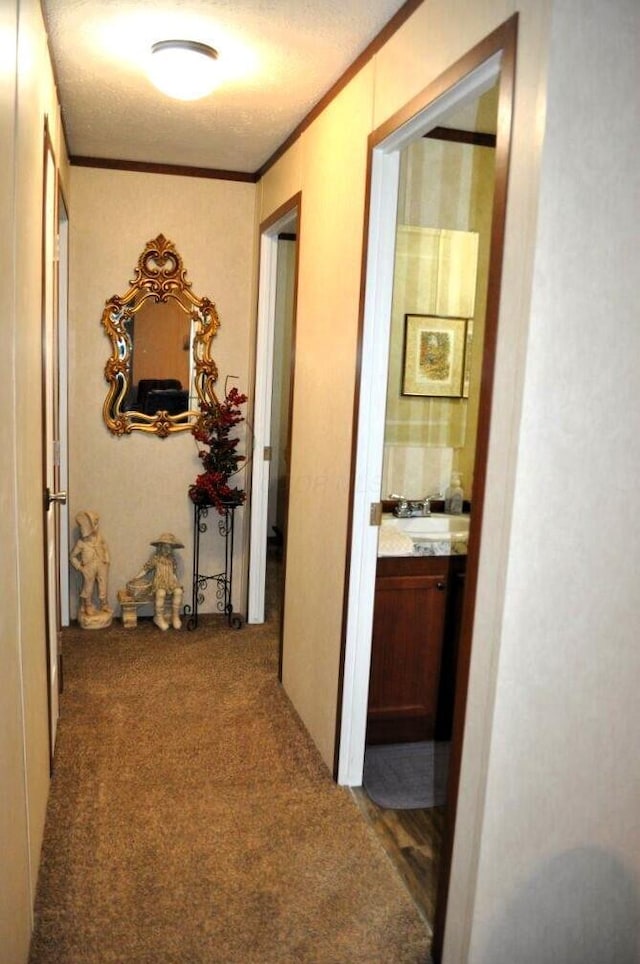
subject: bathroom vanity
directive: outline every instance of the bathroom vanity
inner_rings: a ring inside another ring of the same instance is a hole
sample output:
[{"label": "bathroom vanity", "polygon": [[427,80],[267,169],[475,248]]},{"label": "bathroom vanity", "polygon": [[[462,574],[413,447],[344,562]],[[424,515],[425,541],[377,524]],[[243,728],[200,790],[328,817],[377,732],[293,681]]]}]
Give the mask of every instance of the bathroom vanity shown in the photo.
[{"label": "bathroom vanity", "polygon": [[[436,537],[413,540],[405,555],[380,555],[377,564],[367,730],[367,743],[395,743],[434,739],[447,740],[451,733],[457,649],[461,618],[466,564],[466,539],[461,541],[456,535],[455,542],[439,533]],[[388,533],[395,542],[385,541],[400,551],[396,531]],[[394,520],[393,529],[405,530],[404,520]],[[384,548],[385,540],[381,531],[380,545]]]}]

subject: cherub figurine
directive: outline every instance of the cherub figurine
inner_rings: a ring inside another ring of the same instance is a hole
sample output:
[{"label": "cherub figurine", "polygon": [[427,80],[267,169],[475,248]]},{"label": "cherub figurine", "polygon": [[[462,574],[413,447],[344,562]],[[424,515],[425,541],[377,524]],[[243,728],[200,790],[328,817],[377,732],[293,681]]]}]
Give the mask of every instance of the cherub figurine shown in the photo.
[{"label": "cherub figurine", "polygon": [[170,627],[165,614],[165,604],[169,595],[171,602],[171,624],[174,629],[181,629],[180,609],[183,596],[183,588],[178,582],[175,549],[185,547],[172,533],[163,533],[151,545],[157,549],[145,564],[136,577],[127,584],[127,589],[139,598],[147,593],[154,603],[154,614],[153,621],[158,628],[164,631]]},{"label": "cherub figurine", "polygon": [[[70,554],[70,563],[82,575],[82,585],[79,596],[78,621],[82,628],[103,628],[111,624],[113,612],[108,605],[107,595],[108,591],[108,575],[110,560],[108,547],[99,529],[99,515],[90,509],[78,512],[75,520],[81,533]],[[98,606],[94,606],[94,594],[97,590]]]}]

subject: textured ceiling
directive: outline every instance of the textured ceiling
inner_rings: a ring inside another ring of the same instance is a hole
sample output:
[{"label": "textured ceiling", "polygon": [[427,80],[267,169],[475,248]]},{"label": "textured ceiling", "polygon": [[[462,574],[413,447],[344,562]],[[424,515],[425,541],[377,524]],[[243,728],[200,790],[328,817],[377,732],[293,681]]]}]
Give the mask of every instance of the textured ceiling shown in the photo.
[{"label": "textured ceiling", "polygon": [[[266,162],[303,118],[396,13],[405,0],[107,0],[42,0],[71,155],[253,172]],[[144,66],[152,43],[164,39],[194,39],[216,47],[224,79],[220,87],[206,98],[193,102],[173,101],[156,90],[147,79]]]}]

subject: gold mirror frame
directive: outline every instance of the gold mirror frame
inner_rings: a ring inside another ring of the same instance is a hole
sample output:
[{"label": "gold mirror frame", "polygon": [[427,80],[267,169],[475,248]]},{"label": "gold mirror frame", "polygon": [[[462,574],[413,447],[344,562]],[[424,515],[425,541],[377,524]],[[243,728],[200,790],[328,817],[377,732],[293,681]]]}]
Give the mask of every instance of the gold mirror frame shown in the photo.
[{"label": "gold mirror frame", "polygon": [[165,303],[176,301],[187,316],[193,328],[192,351],[195,391],[199,406],[215,400],[214,385],[218,377],[218,369],[210,353],[211,342],[220,325],[215,305],[207,298],[198,298],[191,290],[191,282],[187,281],[182,260],[173,243],[161,235],[148,242],[138,260],[135,274],[125,295],[111,297],[106,303],[102,318],[102,324],[111,342],[112,351],[103,371],[109,386],[103,409],[103,418],[108,429],[118,437],[136,431],[154,433],[163,439],[172,433],[191,429],[200,411],[190,410],[177,414],[160,411],[152,415],[123,409],[123,403],[131,387],[131,374],[133,346],[127,324],[148,300]]}]

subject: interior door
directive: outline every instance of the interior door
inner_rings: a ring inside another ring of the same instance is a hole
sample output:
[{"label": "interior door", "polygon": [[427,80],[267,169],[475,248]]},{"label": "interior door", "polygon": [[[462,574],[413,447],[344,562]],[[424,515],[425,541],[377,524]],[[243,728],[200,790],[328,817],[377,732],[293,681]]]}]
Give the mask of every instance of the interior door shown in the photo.
[{"label": "interior door", "polygon": [[66,502],[66,493],[60,489],[60,466],[59,366],[58,331],[58,273],[59,253],[58,230],[58,193],[55,160],[47,130],[45,130],[43,213],[43,293],[42,302],[43,374],[43,435],[44,523],[46,574],[45,581],[48,689],[49,704],[50,752],[53,761],[59,711],[59,696],[61,688],[60,619],[60,505]]},{"label": "interior door", "polygon": [[[58,479],[58,490],[68,491],[68,281],[69,225],[67,210],[62,191],[58,189],[57,230],[58,237],[57,244],[56,276],[57,280],[57,335],[55,356],[58,388],[56,401],[58,421],[58,437],[59,445],[55,446],[59,452]],[[69,536],[70,532],[69,521],[68,502],[58,503],[60,522],[58,536],[59,579],[57,587],[62,627],[69,626],[70,620],[69,604],[70,598]]]},{"label": "interior door", "polygon": [[[289,439],[295,350],[295,311],[301,199],[297,194],[261,226],[260,266],[256,360],[255,401],[253,418],[254,446],[251,487],[250,552],[248,606],[248,623],[262,623],[265,618],[265,588],[267,545],[271,524],[271,509],[281,520],[286,518],[287,485],[282,476],[288,474],[288,451],[281,452],[280,441]],[[277,303],[279,263],[282,267],[282,235],[290,239],[295,235],[294,256],[287,259],[291,269],[287,276],[288,325],[284,328],[278,321]],[[271,466],[274,446],[278,455],[278,466]],[[274,387],[277,400],[278,416],[274,418]],[[275,422],[278,426],[277,439],[272,436]],[[278,509],[278,493],[282,497]],[[286,521],[280,526],[286,528]]]}]

